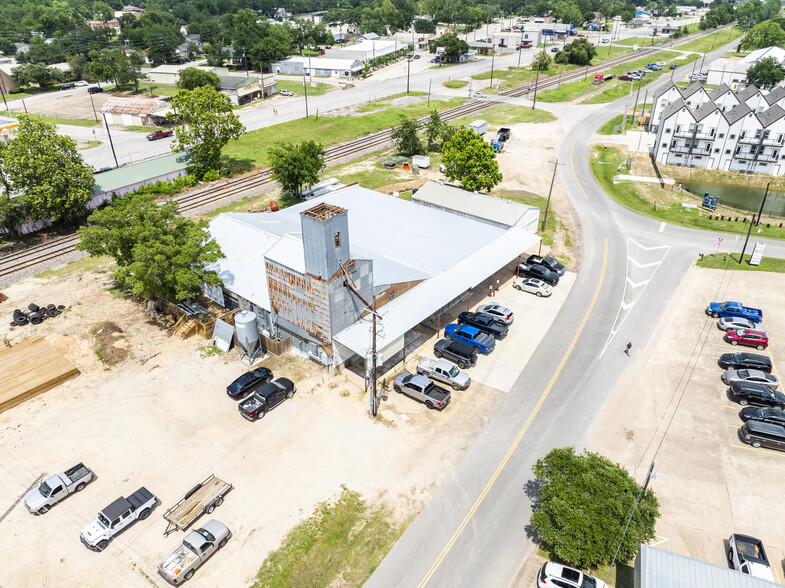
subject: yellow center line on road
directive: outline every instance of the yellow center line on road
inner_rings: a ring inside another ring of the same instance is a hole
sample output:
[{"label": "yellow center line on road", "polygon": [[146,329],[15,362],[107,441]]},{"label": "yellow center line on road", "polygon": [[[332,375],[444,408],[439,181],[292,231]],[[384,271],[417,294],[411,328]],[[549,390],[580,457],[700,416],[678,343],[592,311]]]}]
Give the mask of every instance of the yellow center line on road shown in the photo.
[{"label": "yellow center line on road", "polygon": [[595,305],[604,280],[607,267],[608,251],[608,241],[606,237],[604,244],[603,264],[599,281],[590,304],[573,338],[562,359],[548,384],[528,418],[490,479],[459,526],[417,587],[422,588],[426,585],[469,523],[512,456],[545,401],[573,350]]}]

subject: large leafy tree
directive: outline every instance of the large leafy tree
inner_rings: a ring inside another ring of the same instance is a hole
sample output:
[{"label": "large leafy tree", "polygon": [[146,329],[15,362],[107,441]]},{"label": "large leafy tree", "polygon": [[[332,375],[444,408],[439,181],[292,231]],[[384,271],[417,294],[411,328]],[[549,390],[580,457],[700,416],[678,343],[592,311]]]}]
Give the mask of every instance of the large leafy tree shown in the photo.
[{"label": "large leafy tree", "polygon": [[437,151],[441,151],[443,143],[452,137],[456,129],[444,121],[436,110],[432,110],[425,124],[425,134],[428,145],[428,149],[432,149]]},{"label": "large leafy tree", "polygon": [[638,504],[629,527],[622,542],[622,534],[640,491],[640,486],[623,467],[598,454],[587,451],[577,455],[572,447],[554,449],[534,464],[533,471],[540,484],[538,501],[531,518],[531,525],[551,557],[581,568],[593,568],[610,563],[621,540],[618,560],[622,562],[630,561],[636,554],[640,545],[654,538],[655,525],[659,515],[659,503],[652,490],[648,488]]},{"label": "large leafy tree", "polygon": [[40,86],[46,86],[56,81],[60,81],[63,77],[63,73],[57,68],[48,66],[42,63],[25,63],[12,68],[11,76],[18,85],[25,85],[36,84]]},{"label": "large leafy tree", "polygon": [[747,50],[753,50],[773,46],[781,46],[785,45],[785,31],[777,24],[771,21],[767,21],[759,24],[750,29],[741,42],[742,49]]},{"label": "large leafy tree", "polygon": [[273,147],[268,152],[268,158],[271,164],[272,176],[282,187],[283,191],[297,197],[303,188],[317,183],[319,179],[319,174],[325,167],[325,154],[322,144],[309,140],[297,145],[287,143],[279,147]]},{"label": "large leafy tree", "polygon": [[752,65],[747,71],[747,81],[751,84],[765,88],[774,86],[785,79],[785,72],[779,62],[773,58],[765,58]]},{"label": "large leafy tree", "polygon": [[419,136],[420,124],[416,118],[401,114],[399,120],[399,124],[391,129],[391,137],[395,143],[398,151],[403,155],[409,157],[422,154],[424,150],[422,142]]},{"label": "large leafy tree", "polygon": [[34,220],[48,218],[57,223],[72,221],[83,216],[92,193],[94,181],[92,168],[85,163],[77,152],[75,141],[70,137],[57,134],[55,124],[34,116],[18,115],[17,137],[7,145],[3,145],[0,158],[4,183],[27,209],[30,216]]},{"label": "large leafy tree", "polygon": [[469,47],[466,41],[458,38],[455,34],[448,33],[429,41],[429,51],[432,53],[436,53],[438,47],[443,47],[445,57],[455,60],[469,51]]},{"label": "large leafy tree", "polygon": [[531,69],[543,72],[548,70],[552,62],[552,58],[544,51],[540,51],[535,55],[531,64]]},{"label": "large leafy tree", "polygon": [[575,2],[567,1],[559,1],[554,4],[553,9],[554,17],[558,19],[560,23],[568,23],[578,27],[583,23],[583,19],[581,9]]},{"label": "large leafy tree", "polygon": [[490,144],[483,140],[481,136],[468,129],[458,129],[450,140],[445,142],[442,147],[445,172],[450,181],[459,180],[464,188],[468,190],[482,190],[489,191],[503,179],[494,151]]},{"label": "large leafy tree", "polygon": [[233,112],[229,97],[208,86],[202,86],[192,90],[179,90],[172,100],[172,110],[166,116],[171,123],[183,122],[175,131],[176,138],[172,145],[172,151],[188,150],[196,165],[194,171],[200,176],[209,170],[219,169],[221,151],[230,140],[239,138],[244,132],[245,128]]},{"label": "large leafy tree", "polygon": [[177,86],[179,89],[188,90],[193,90],[202,86],[208,86],[217,90],[220,86],[220,79],[214,72],[201,69],[194,67],[188,67],[180,71]]},{"label": "large leafy tree", "polygon": [[90,224],[79,230],[80,242],[76,247],[94,256],[110,256],[116,261],[115,277],[122,286],[148,299],[148,311],[154,312],[164,298],[177,301],[196,295],[200,289],[200,282],[216,286],[222,282],[216,272],[208,269],[209,264],[223,257],[220,247],[209,235],[206,220],[196,222],[179,216],[177,203],[171,200],[160,206],[150,194],[131,194],[114,200],[109,206],[92,214],[89,218]]},{"label": "large leafy tree", "polygon": [[597,53],[597,48],[588,39],[582,38],[573,41],[567,44],[563,50],[558,52],[555,59],[557,63],[585,66],[590,64],[593,58]]}]

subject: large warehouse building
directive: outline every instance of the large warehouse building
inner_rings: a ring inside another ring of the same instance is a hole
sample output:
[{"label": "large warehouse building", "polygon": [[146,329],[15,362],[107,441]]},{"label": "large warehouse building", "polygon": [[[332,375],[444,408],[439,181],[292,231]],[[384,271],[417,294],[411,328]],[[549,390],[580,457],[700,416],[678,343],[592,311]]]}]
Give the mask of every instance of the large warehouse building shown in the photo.
[{"label": "large warehouse building", "polygon": [[214,265],[224,284],[204,293],[227,309],[242,308],[256,312],[259,327],[268,337],[291,340],[293,346],[327,366],[340,366],[356,354],[366,357],[371,344],[369,306],[375,304],[381,317],[377,331],[377,349],[386,360],[404,348],[407,333],[419,324],[465,298],[469,290],[504,267],[540,240],[535,234],[540,209],[519,205],[509,208],[515,219],[508,228],[432,206],[424,206],[353,185],[274,213],[242,213],[220,214],[208,228],[226,256]]}]

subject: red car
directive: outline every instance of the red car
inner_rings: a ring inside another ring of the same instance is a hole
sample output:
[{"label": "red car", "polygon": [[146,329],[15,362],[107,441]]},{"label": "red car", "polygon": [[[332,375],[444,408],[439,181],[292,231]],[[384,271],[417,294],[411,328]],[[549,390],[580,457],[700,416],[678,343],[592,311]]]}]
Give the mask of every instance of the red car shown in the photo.
[{"label": "red car", "polygon": [[150,141],[159,139],[169,137],[173,135],[173,130],[171,129],[166,130],[158,129],[146,135],[147,139]]},{"label": "red car", "polygon": [[736,330],[728,330],[724,337],[725,340],[733,345],[742,345],[755,347],[759,350],[762,350],[768,347],[768,339],[767,334],[759,331],[744,329],[740,329]]}]

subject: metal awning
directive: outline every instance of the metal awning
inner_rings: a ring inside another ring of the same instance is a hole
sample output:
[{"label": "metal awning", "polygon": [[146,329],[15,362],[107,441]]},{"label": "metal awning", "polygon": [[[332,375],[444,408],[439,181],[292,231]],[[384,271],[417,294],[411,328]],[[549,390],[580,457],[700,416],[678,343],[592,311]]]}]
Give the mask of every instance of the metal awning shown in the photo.
[{"label": "metal awning", "polygon": [[[377,349],[382,349],[393,343],[414,327],[438,311],[467,290],[477,285],[493,273],[507,264],[541,239],[537,236],[518,227],[514,227],[450,268],[435,275],[379,309],[381,320],[378,324]],[[369,345],[370,316],[359,320],[334,336],[333,340],[362,356]]]}]

